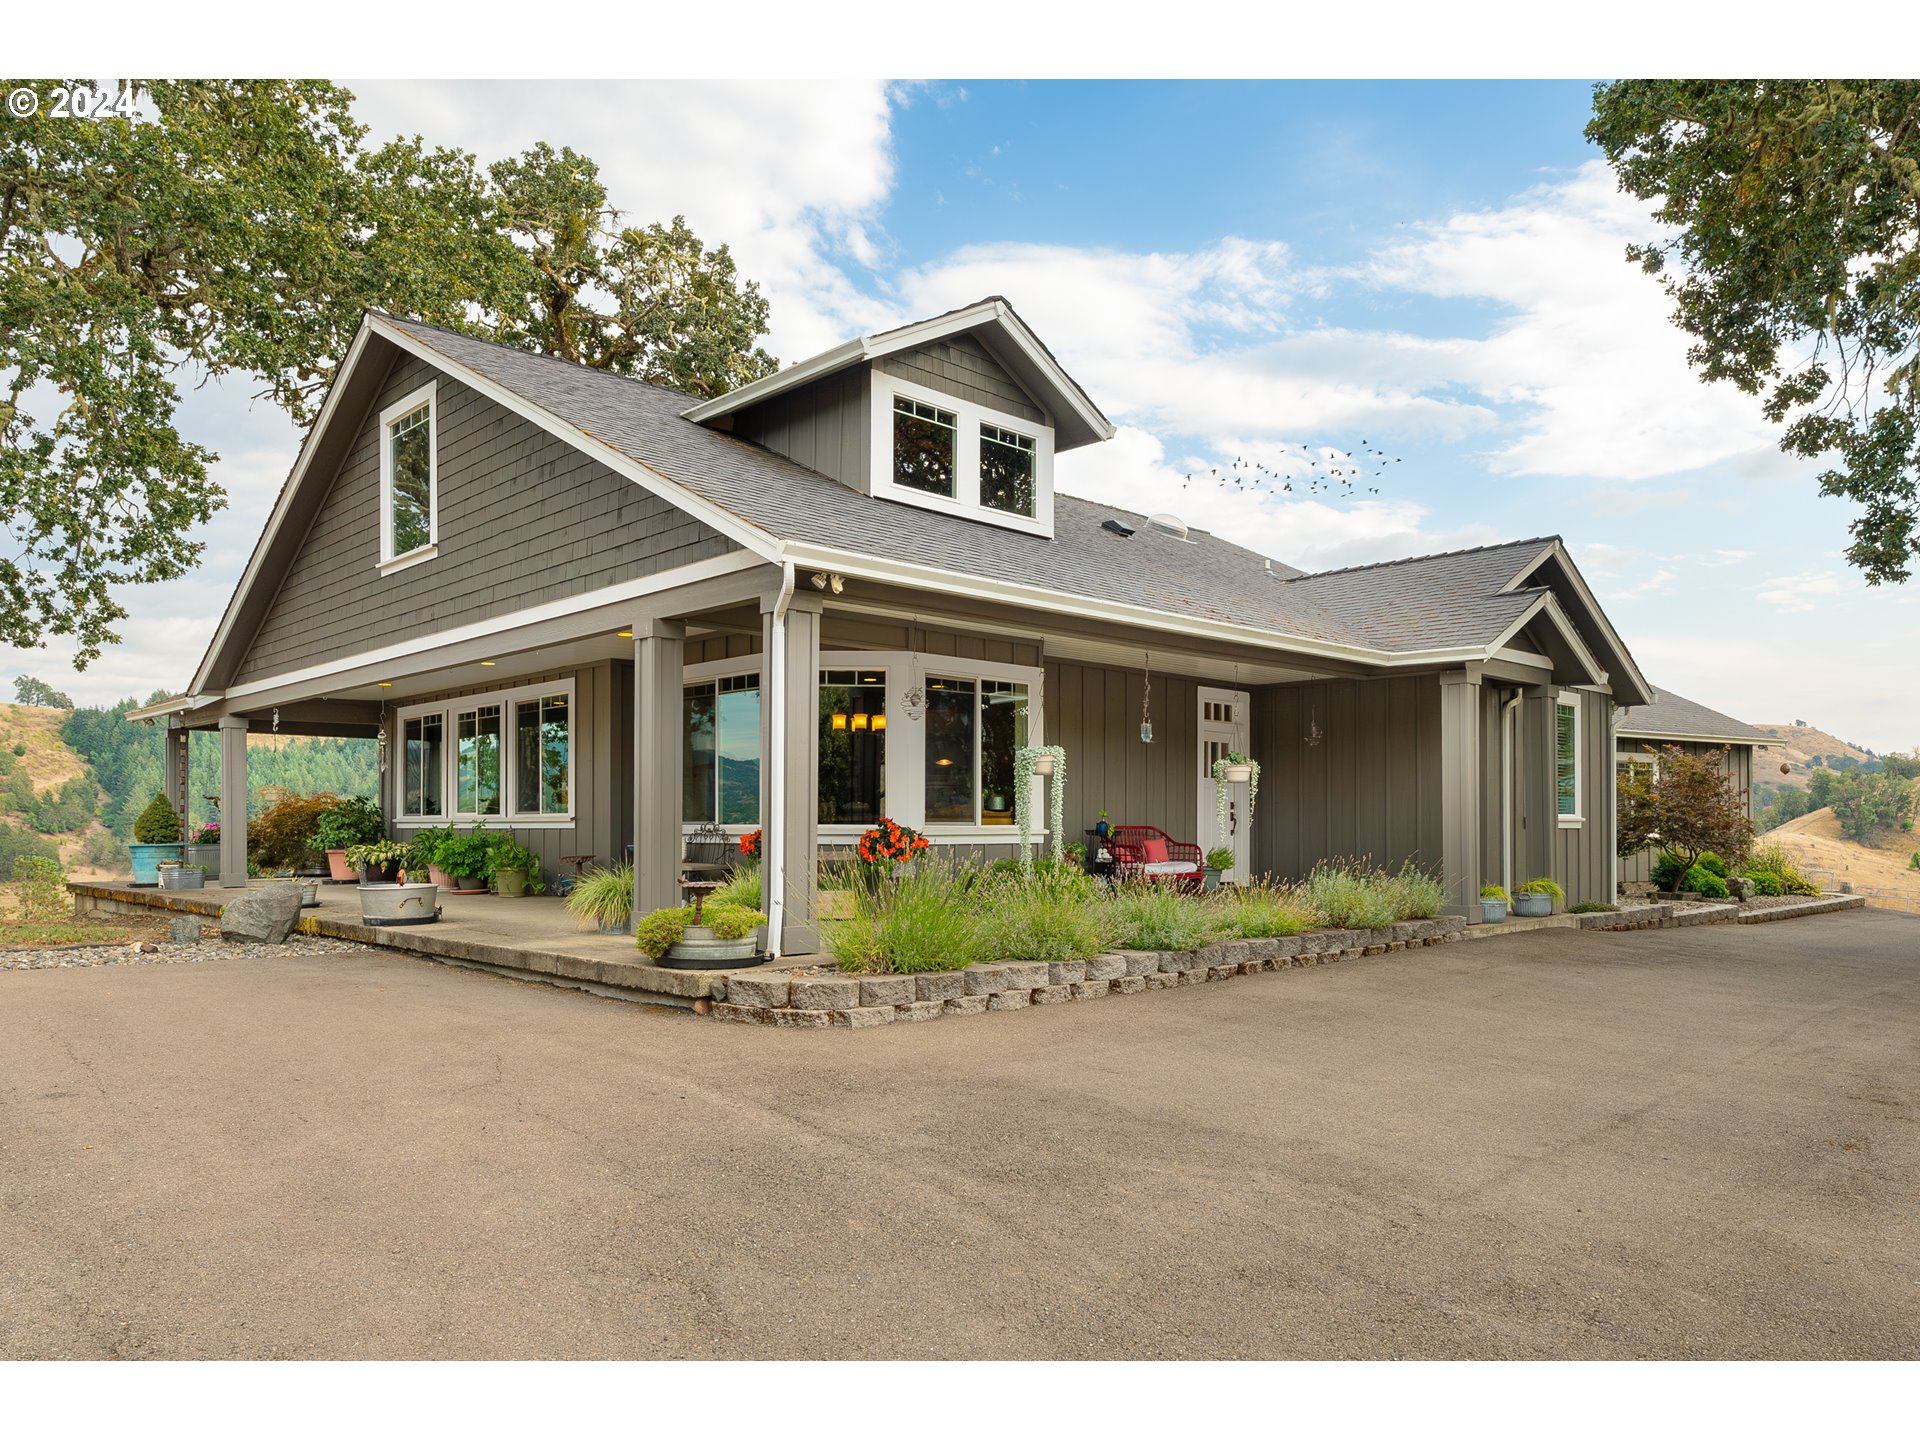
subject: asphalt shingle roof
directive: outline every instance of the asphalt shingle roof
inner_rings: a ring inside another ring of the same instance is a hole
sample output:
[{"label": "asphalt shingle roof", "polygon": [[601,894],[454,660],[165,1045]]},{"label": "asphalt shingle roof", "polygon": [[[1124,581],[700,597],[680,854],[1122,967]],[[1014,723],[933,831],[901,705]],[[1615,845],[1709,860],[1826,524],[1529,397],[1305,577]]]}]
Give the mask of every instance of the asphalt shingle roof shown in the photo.
[{"label": "asphalt shingle roof", "polygon": [[[870,497],[767,449],[683,418],[692,401],[682,393],[421,323],[382,316],[417,342],[504,387],[773,537],[1199,618],[1264,628],[1287,636],[1391,651],[1491,643],[1539,592],[1496,593],[1545,542],[1531,541],[1312,576],[1197,529],[1185,541],[1151,528],[1142,516],[1064,493],[1055,495],[1055,535],[1050,539]],[[1130,538],[1105,531],[1102,522],[1117,518],[1136,530]]]},{"label": "asphalt shingle roof", "polygon": [[1623,708],[1616,726],[1617,733],[1624,735],[1690,735],[1760,744],[1767,743],[1772,737],[1752,726],[1669,691],[1657,690],[1653,705]]}]

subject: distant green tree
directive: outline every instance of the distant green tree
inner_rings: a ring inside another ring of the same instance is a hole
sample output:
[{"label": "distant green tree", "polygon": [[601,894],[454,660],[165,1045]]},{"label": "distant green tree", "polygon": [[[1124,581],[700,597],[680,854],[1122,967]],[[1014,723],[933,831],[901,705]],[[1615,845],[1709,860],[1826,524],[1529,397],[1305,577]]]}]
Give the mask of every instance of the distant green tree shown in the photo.
[{"label": "distant green tree", "polygon": [[1820,809],[1832,804],[1834,792],[1840,778],[1835,772],[1824,770],[1818,770],[1810,774],[1807,794],[1810,809]]},{"label": "distant green tree", "polygon": [[58,849],[52,842],[28,830],[0,820],[0,875],[12,875],[16,858],[23,856],[35,856],[58,861]]},{"label": "distant green tree", "polygon": [[1759,824],[1762,829],[1771,829],[1780,826],[1809,812],[1812,807],[1807,792],[1799,787],[1785,786],[1776,793],[1761,814]]},{"label": "distant green tree", "polygon": [[74,707],[71,698],[35,677],[21,674],[15,681],[15,703],[29,706],[70,710]]},{"label": "distant green tree", "polygon": [[1828,463],[1819,486],[1860,506],[1847,556],[1871,584],[1906,580],[1920,548],[1920,268],[1920,80],[1626,80],[1596,86],[1588,138],[1601,146],[1626,192],[1658,203],[1669,237],[1629,248],[1628,257],[1664,280],[1678,326],[1694,339],[1688,358],[1708,381],[1727,380],[1763,400],[1763,414],[1782,429],[1782,450]]},{"label": "distant green tree", "polygon": [[1897,828],[1913,815],[1915,781],[1889,774],[1860,772],[1845,778],[1835,789],[1831,804],[1842,831],[1848,838],[1865,843]]}]

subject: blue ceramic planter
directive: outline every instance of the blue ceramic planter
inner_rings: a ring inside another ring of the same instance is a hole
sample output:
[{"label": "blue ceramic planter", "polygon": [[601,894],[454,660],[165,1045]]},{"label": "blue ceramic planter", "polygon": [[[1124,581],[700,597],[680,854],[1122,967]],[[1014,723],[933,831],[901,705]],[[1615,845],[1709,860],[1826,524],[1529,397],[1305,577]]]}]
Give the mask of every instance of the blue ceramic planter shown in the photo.
[{"label": "blue ceramic planter", "polygon": [[157,885],[159,880],[158,866],[161,861],[182,859],[183,846],[179,844],[129,844],[133,880],[135,885]]}]

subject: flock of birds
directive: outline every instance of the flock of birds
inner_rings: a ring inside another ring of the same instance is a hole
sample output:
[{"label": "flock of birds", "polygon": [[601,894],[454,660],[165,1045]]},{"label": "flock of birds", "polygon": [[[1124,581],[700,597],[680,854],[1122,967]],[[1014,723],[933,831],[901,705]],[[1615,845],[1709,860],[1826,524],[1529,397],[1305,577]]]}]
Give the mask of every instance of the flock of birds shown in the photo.
[{"label": "flock of birds", "polygon": [[1362,438],[1360,454],[1330,446],[1302,447],[1300,455],[1290,456],[1277,467],[1252,459],[1237,456],[1229,465],[1191,472],[1183,478],[1183,490],[1197,481],[1236,489],[1283,494],[1328,495],[1349,498],[1380,495],[1378,480],[1385,476],[1387,466],[1401,464],[1401,457],[1389,456]]}]

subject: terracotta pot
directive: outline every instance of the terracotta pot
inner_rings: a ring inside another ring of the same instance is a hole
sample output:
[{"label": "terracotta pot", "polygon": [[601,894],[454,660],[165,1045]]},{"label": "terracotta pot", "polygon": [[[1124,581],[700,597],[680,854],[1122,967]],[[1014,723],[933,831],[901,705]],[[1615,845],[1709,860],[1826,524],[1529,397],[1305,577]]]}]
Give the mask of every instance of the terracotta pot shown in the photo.
[{"label": "terracotta pot", "polygon": [[432,883],[443,889],[452,889],[457,888],[453,877],[444,872],[436,865],[430,864],[428,868],[428,874]]},{"label": "terracotta pot", "polygon": [[331,880],[341,882],[358,880],[358,872],[347,863],[345,848],[326,850],[326,854]]}]

